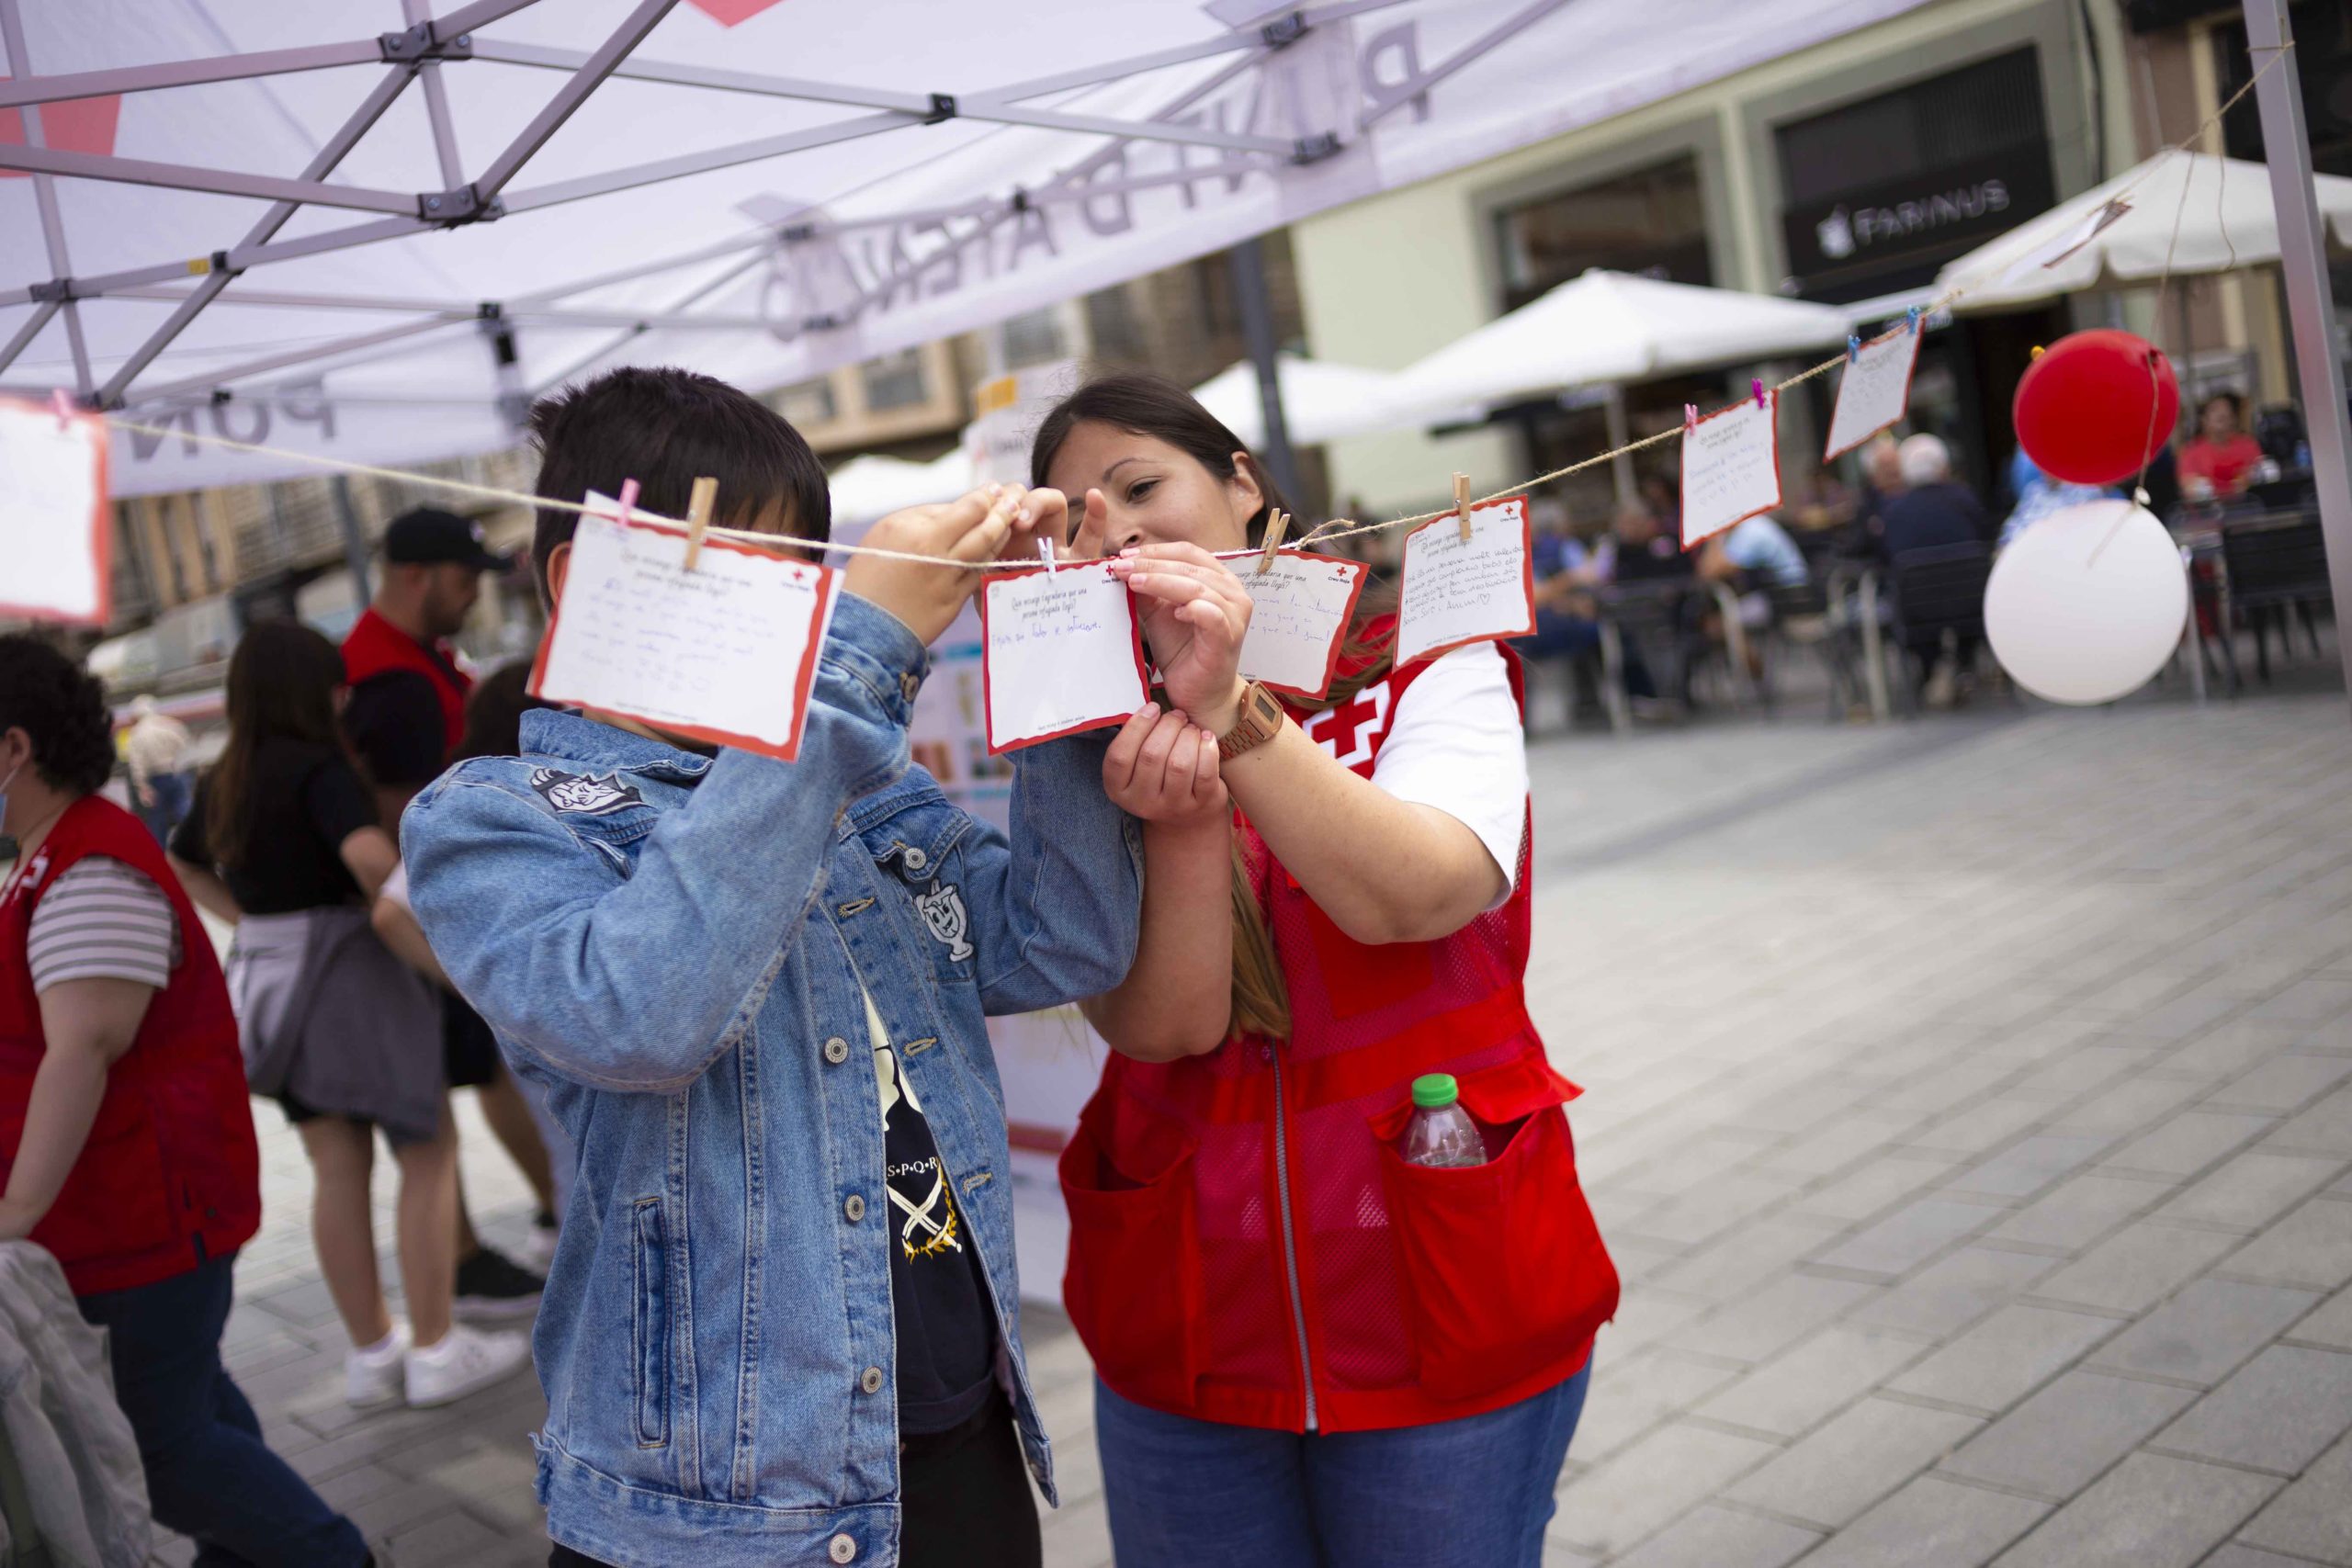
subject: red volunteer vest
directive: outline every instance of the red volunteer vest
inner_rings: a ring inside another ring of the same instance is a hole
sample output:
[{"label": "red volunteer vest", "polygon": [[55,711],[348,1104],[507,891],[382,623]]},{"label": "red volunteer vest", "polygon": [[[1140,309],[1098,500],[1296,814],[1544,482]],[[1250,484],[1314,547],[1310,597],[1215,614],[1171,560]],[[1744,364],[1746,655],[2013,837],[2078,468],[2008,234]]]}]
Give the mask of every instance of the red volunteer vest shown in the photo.
[{"label": "red volunteer vest", "polygon": [[444,758],[456,750],[463,736],[465,703],[472,682],[441,648],[427,649],[369,607],[357,618],[341,648],[347,682],[354,686],[373,676],[397,671],[413,671],[427,676],[441,705],[445,733]]},{"label": "red volunteer vest", "polygon": [[22,1140],[32,1084],[46,1047],[27,950],[32,913],[48,889],[85,854],[120,860],[152,880],[169,898],[181,932],[182,961],[152,1001],[131,1046],[113,1066],[87,1141],[54,1203],[30,1237],[57,1257],[76,1295],[156,1283],[234,1251],[254,1235],[260,1215],[257,1149],[234,1018],[220,969],[197,915],[151,834],[134,817],[98,796],[86,796],[67,808],[0,906],[0,1181],[5,1181]]},{"label": "red volunteer vest", "polygon": [[[1113,1055],[1059,1166],[1072,1225],[1065,1303],[1104,1381],[1124,1397],[1162,1411],[1242,1426],[1303,1431],[1323,1432],[1415,1426],[1477,1415],[1532,1396],[1576,1374],[1618,1301],[1619,1282],[1578,1184],[1564,1102],[1580,1091],[1553,1071],[1523,1003],[1531,916],[1526,835],[1512,897],[1443,941],[1369,947],[1341,933],[1241,819],[1239,829],[1288,987],[1294,1030],[1286,1042],[1241,1035],[1204,1056],[1156,1065]],[[1466,1170],[1408,1167],[1394,1151],[1411,1113],[1410,1081],[1429,1072],[1451,1072],[1484,1134],[1490,1162]],[[1393,673],[1337,708],[1302,718],[1304,730],[1360,775],[1370,777],[1396,704],[1427,665]],[[1506,654],[1516,698],[1520,667]]]}]

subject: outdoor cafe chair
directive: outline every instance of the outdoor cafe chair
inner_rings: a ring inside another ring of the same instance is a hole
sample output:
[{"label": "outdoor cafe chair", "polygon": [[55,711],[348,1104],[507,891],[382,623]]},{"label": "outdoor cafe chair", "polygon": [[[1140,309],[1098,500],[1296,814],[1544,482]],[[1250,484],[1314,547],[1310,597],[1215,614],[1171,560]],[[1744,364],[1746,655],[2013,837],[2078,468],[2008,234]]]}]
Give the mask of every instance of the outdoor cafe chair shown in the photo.
[{"label": "outdoor cafe chair", "polygon": [[1923,650],[1949,644],[1982,643],[1984,633],[1984,600],[1992,563],[1991,548],[1980,541],[1905,551],[1894,557],[1889,566],[1890,635],[1905,665],[1905,692],[1907,711],[1916,717],[1922,708],[1928,665]]},{"label": "outdoor cafe chair", "polygon": [[2322,525],[2309,511],[2224,522],[2220,533],[2222,615],[2221,624],[2222,650],[2233,694],[2244,688],[2233,634],[2241,616],[2256,634],[2257,676],[2267,682],[2270,677],[2267,631],[2274,621],[2279,627],[2283,653],[2289,649],[2289,615],[2301,618],[2315,655],[2319,650],[2314,608],[2333,603]]}]

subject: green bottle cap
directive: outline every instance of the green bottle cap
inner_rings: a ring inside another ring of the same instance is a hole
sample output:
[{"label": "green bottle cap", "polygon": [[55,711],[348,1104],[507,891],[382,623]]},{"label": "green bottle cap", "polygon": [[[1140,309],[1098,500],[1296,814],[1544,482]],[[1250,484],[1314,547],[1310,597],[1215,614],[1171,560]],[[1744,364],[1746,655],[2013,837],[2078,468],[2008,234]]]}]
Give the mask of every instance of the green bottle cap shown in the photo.
[{"label": "green bottle cap", "polygon": [[1456,1079],[1450,1074],[1430,1074],[1417,1077],[1412,1084],[1412,1100],[1418,1108],[1428,1109],[1442,1108],[1456,1103],[1458,1093]]}]

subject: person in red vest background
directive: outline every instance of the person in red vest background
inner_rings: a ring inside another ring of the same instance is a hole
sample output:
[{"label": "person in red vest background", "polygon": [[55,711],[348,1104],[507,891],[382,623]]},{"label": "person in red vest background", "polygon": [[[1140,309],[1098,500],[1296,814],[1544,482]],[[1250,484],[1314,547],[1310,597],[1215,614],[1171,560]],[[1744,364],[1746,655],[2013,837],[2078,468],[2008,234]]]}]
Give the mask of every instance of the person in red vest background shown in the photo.
[{"label": "person in red vest background", "polygon": [[[1143,928],[1129,977],[1085,1010],[1114,1052],[1060,1162],[1071,1227],[1065,1303],[1097,1365],[1096,1418],[1111,1533],[1120,1568],[1240,1562],[1538,1568],[1554,1492],[1583,1403],[1595,1330],[1615,1312],[1619,1282],[1578,1184],[1564,1103],[1578,1091],[1554,1070],[1526,1010],[1531,814],[1516,659],[1482,641],[1396,668],[1394,596],[1365,592],[1325,699],[1282,698],[1236,672],[1252,601],[1218,553],[1261,544],[1270,509],[1283,504],[1236,436],[1179,387],[1125,374],[1084,386],[1044,420],[1033,446],[1032,476],[1087,502],[1073,557],[1107,556],[1136,593],[1170,713],[1130,723],[1106,755],[1105,786],[1192,807],[1149,813]],[[1477,1124],[1485,1159],[1438,1169],[1400,1156],[1425,1074]]]},{"label": "person in red vest background", "polygon": [[[421,507],[394,519],[384,533],[379,580],[370,604],[351,628],[341,649],[351,690],[342,727],[375,792],[383,827],[397,839],[401,814],[412,797],[447,768],[464,733],[466,704],[473,683],[450,646],[480,596],[482,574],[509,570],[511,561],[487,549],[479,524],[445,511]],[[537,1190],[545,1250],[551,1251],[554,1221],[547,1153],[526,1101],[499,1060],[493,1038],[462,998],[444,991],[444,1055],[449,1086],[477,1089],[485,1119]],[[478,1239],[460,1189],[458,1208],[456,1312],[468,1320],[495,1322],[528,1316],[537,1309],[543,1280]]]},{"label": "person in red vest background", "polygon": [[106,1329],[115,1392],[136,1436],[154,1518],[198,1542],[198,1563],[237,1562],[273,1568],[344,1568],[374,1562],[361,1535],[266,1446],[255,1414],[220,1360],[236,1253],[257,1231],[260,1205],[257,1146],[230,997],[210,942],[148,828],[97,794],[114,767],[109,712],[100,683],[55,649],[23,634],[0,637],[0,1242],[28,1239],[56,1256],[85,1319]]}]

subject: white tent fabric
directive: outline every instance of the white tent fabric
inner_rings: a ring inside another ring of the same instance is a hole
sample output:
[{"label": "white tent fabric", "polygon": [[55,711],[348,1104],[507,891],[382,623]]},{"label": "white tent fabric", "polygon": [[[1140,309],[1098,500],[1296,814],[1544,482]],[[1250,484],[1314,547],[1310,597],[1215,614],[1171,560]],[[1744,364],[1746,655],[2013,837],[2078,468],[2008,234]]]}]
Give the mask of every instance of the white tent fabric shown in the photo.
[{"label": "white tent fabric", "polygon": [[[1277,374],[1287,434],[1295,444],[1311,446],[1358,434],[1399,428],[1412,421],[1398,419],[1391,407],[1394,374],[1283,354],[1277,357]],[[1254,450],[1264,446],[1264,414],[1255,365],[1242,360],[1193,389],[1200,402]]]},{"label": "white tent fabric", "polygon": [[951,500],[970,488],[973,469],[969,455],[960,445],[931,462],[920,462],[874,454],[854,457],[828,476],[834,524],[868,524],[906,507]]},{"label": "white tent fabric", "polygon": [[[984,324],[1212,251],[1352,198],[1465,166],[1916,7],[1921,0],[1651,0],[1636,7],[1554,0],[0,0],[8,78],[0,84],[0,388],[41,395],[62,384],[156,426],[399,464],[508,445],[522,401],[582,371],[625,362],[681,362],[758,389]],[[126,433],[113,468],[120,494],[249,480],[294,471],[287,461]]]},{"label": "white tent fabric", "polygon": [[[2065,202],[1948,264],[1938,275],[1936,291],[1966,290],[1951,308],[1962,312],[2031,305],[2076,291],[2158,280],[2168,267],[2176,276],[2206,274],[2278,260],[2279,245],[2268,170],[2264,164],[2199,153],[2166,152]],[[2335,248],[2352,251],[2352,178],[2313,175],[2323,221]],[[2052,248],[2063,249],[2116,197],[2122,195],[2130,209],[2063,260],[2045,265]]]},{"label": "white tent fabric", "polygon": [[1725,366],[1842,344],[1849,334],[1848,315],[1838,308],[1732,290],[1689,286],[1595,268],[1397,371],[1390,389],[1394,410],[1436,423],[1463,406],[1487,407],[1575,388],[1633,383],[1679,372]]}]

